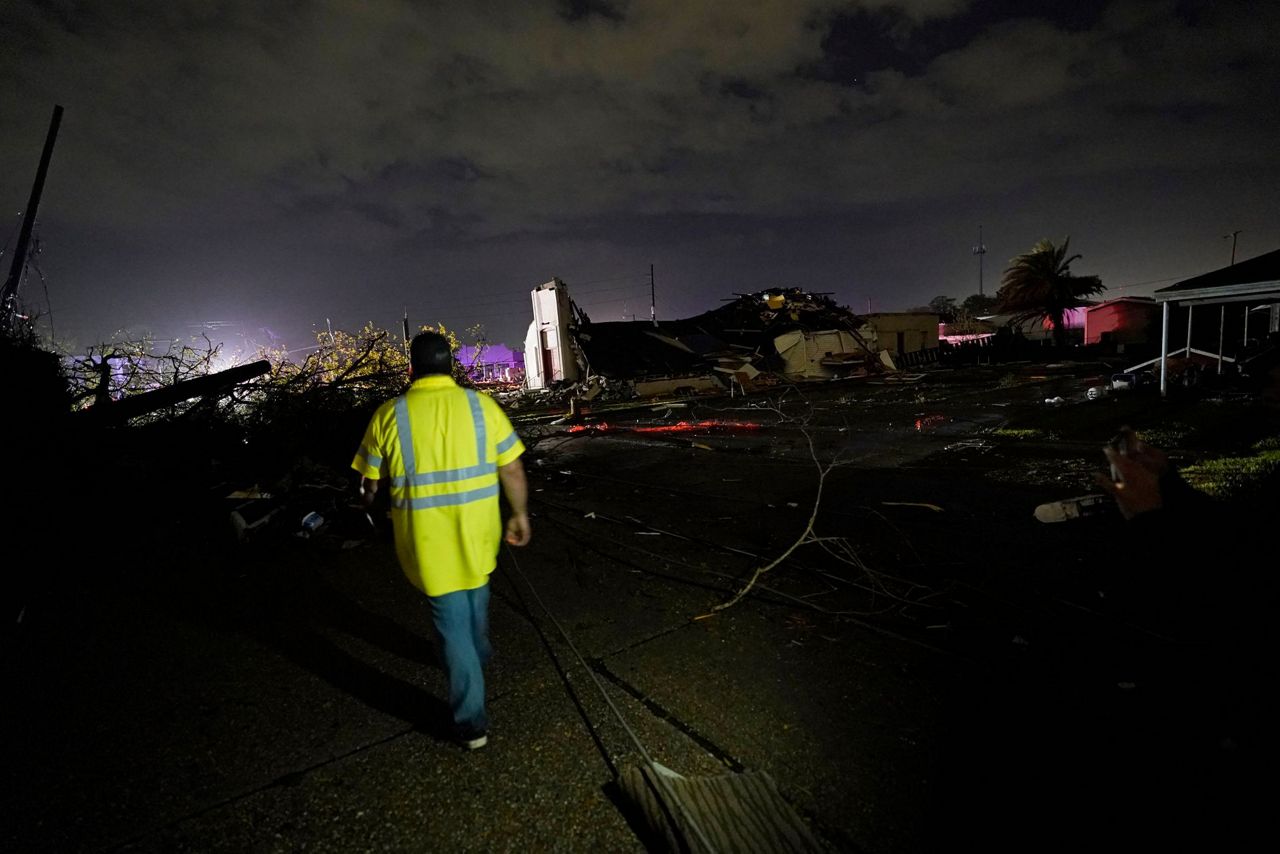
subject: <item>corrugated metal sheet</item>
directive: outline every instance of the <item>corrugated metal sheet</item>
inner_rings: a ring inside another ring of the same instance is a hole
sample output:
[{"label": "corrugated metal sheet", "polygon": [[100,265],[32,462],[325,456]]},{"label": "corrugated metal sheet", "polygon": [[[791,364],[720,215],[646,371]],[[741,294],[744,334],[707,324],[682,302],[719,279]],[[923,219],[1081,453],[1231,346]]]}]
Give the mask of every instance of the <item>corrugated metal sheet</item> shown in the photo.
[{"label": "corrugated metal sheet", "polygon": [[[673,852],[817,852],[827,850],[812,833],[792,807],[782,798],[772,778],[765,772],[748,772],[710,777],[687,778],[659,767],[626,767],[618,779],[624,793],[638,809],[652,833],[652,841]],[[691,817],[702,833],[688,825]]]}]

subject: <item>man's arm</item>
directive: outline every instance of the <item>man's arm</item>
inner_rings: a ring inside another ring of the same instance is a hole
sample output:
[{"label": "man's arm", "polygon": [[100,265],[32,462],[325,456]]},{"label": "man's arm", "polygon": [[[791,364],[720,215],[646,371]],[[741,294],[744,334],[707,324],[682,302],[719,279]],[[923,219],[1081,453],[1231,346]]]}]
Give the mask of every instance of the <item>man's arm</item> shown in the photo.
[{"label": "man's arm", "polygon": [[524,546],[531,540],[531,526],[527,510],[528,492],[526,475],[521,460],[517,458],[511,462],[498,468],[498,474],[503,492],[511,508],[511,515],[506,524],[505,533],[505,541],[511,545]]}]

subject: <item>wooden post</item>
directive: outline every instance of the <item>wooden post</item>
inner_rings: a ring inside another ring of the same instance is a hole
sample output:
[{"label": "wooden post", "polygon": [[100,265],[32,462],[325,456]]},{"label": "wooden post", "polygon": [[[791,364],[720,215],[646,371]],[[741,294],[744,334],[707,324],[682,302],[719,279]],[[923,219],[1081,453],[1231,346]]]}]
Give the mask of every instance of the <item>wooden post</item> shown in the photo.
[{"label": "wooden post", "polygon": [[23,221],[10,270],[0,293],[0,312],[6,325],[16,312],[16,304],[17,292],[26,263],[27,250],[62,115],[64,108],[60,105],[55,105],[50,125],[26,209],[23,213]]}]

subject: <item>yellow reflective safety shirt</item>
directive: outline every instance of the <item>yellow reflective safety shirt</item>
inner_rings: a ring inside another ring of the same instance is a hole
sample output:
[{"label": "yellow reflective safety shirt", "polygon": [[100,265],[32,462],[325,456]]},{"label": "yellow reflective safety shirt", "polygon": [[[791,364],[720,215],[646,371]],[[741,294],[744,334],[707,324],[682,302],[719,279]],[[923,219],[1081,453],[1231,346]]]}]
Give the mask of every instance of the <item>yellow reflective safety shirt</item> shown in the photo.
[{"label": "yellow reflective safety shirt", "polygon": [[431,597],[483,586],[495,566],[501,538],[498,467],[516,460],[525,449],[499,405],[485,394],[460,387],[447,375],[431,375],[415,380],[405,394],[380,406],[371,420],[351,467],[367,479],[389,479],[392,516],[398,559],[409,582]]}]

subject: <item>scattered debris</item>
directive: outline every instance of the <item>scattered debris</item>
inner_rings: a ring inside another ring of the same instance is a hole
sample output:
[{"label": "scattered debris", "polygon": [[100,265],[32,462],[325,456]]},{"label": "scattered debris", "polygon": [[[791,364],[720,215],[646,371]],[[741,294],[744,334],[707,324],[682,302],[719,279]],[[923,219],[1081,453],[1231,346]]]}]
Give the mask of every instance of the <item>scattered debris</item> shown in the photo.
[{"label": "scattered debris", "polygon": [[944,447],[943,451],[976,450],[984,453],[992,450],[993,446],[987,441],[981,438],[959,440]]},{"label": "scattered debris", "polygon": [[718,394],[725,390],[724,384],[716,377],[711,375],[701,376],[677,376],[635,381],[630,387],[634,395],[640,397],[652,397],[668,394],[686,395],[705,394]]},{"label": "scattered debris", "polygon": [[948,419],[945,415],[937,414],[917,418],[914,423],[915,429],[919,432],[924,432],[946,422]]},{"label": "scattered debris", "polygon": [[268,491],[256,484],[227,492],[222,500],[229,507],[228,514],[232,535],[240,544],[251,545],[260,540],[294,537],[315,542],[326,548],[349,549],[360,545],[377,532],[378,527],[369,511],[351,501],[351,490],[336,474],[331,482],[326,482],[303,461]]},{"label": "scattered debris", "polygon": [[944,508],[935,504],[922,502],[908,502],[880,501],[881,505],[886,506],[892,506],[913,507],[931,510],[934,512],[944,512]]},{"label": "scattered debris", "polygon": [[1146,370],[1130,370],[1112,375],[1111,380],[1112,388],[1116,390],[1155,390],[1159,384],[1159,376],[1154,370]]},{"label": "scattered debris", "polygon": [[[233,534],[238,542],[244,542],[250,538],[254,532],[265,527],[284,506],[280,501],[267,497],[262,498],[252,498],[236,505],[228,514]],[[233,493],[228,498],[239,498],[243,494]]]},{"label": "scattered debris", "polygon": [[267,499],[272,497],[271,493],[262,491],[259,486],[256,484],[251,487],[245,489],[233,491],[226,496],[229,499]]},{"label": "scattered debris", "polygon": [[311,511],[304,516],[300,523],[300,529],[295,533],[298,537],[308,538],[325,525],[325,517],[316,511]]},{"label": "scattered debris", "polygon": [[1103,494],[1092,494],[1059,501],[1046,503],[1036,507],[1034,513],[1036,519],[1043,523],[1054,523],[1096,515],[1106,511],[1110,502],[1110,497]]}]

